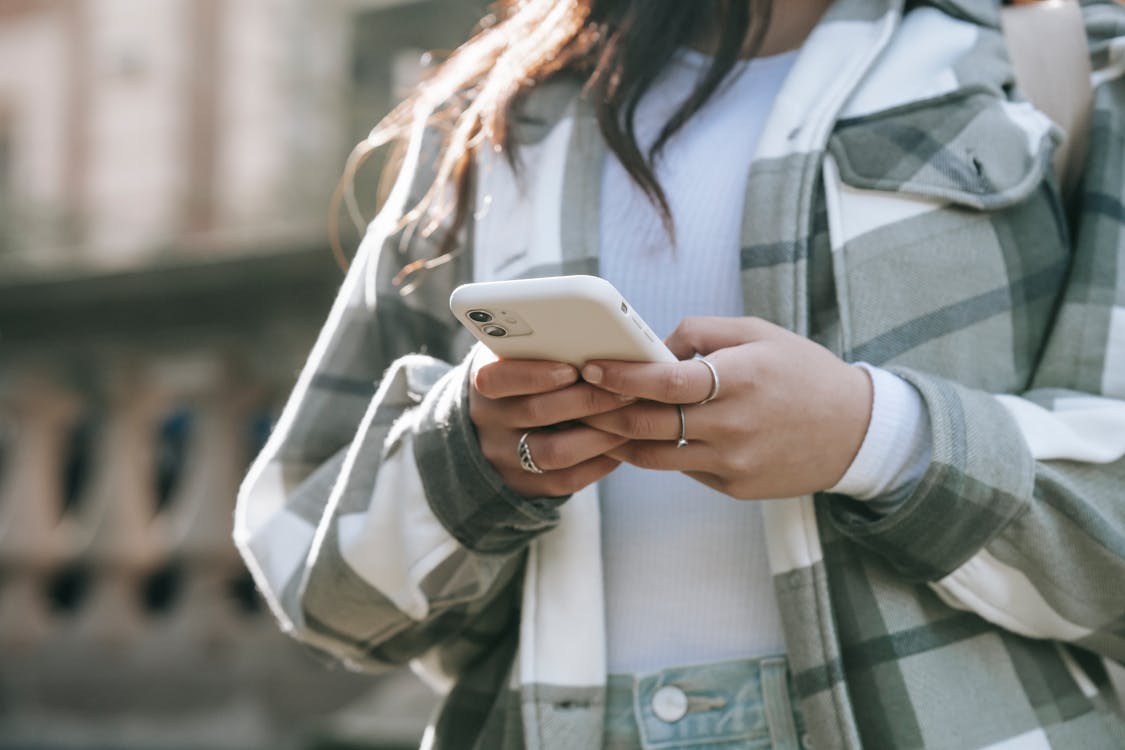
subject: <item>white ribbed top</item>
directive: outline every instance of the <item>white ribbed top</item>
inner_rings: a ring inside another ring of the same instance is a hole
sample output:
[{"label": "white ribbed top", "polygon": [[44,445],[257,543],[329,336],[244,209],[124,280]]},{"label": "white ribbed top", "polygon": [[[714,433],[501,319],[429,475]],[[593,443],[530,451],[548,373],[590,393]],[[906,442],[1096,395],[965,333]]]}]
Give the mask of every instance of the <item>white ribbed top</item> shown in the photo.
[{"label": "white ribbed top", "polygon": [[[631,672],[784,652],[784,645],[766,555],[760,506],[752,502],[738,502],[679,473],[649,471],[623,465],[601,482],[604,563],[607,604],[608,666],[611,672]],[[796,52],[739,64],[719,91],[668,143],[654,170],[669,202],[676,229],[676,248],[665,233],[658,212],[611,155],[602,173],[600,273],[619,289],[659,336],[666,336],[688,315],[740,316],[744,312],[739,269],[741,221],[748,170],[767,114],[796,56]],[[700,54],[683,50],[643,98],[637,112],[637,135],[642,148],[650,145],[711,60]]]}]

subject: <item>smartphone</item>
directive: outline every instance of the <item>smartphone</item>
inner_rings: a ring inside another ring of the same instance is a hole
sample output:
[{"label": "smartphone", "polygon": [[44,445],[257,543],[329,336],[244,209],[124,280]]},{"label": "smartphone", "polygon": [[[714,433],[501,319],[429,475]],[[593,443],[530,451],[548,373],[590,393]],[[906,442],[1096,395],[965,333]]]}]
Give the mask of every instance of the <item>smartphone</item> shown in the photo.
[{"label": "smartphone", "polygon": [[610,282],[595,276],[575,275],[521,280],[472,283],[457,287],[450,296],[450,308],[456,318],[479,340],[501,358],[549,360],[568,363],[578,367],[593,359],[609,359],[629,361],[676,362],[676,358]]}]

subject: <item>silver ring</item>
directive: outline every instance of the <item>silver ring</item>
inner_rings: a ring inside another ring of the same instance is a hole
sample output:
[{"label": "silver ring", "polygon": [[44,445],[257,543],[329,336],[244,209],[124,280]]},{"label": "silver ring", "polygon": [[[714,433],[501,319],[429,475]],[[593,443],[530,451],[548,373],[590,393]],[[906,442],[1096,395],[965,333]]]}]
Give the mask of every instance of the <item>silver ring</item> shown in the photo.
[{"label": "silver ring", "polygon": [[517,445],[517,453],[521,467],[526,471],[535,474],[543,474],[544,470],[537,466],[532,457],[530,448],[527,441],[528,437],[531,433],[529,431],[524,433],[520,438]]},{"label": "silver ring", "polygon": [[684,409],[682,405],[675,405],[678,411],[680,422],[680,435],[676,447],[681,448],[687,446],[688,442],[686,438],[686,418]]},{"label": "silver ring", "polygon": [[720,383],[719,376],[716,369],[713,364],[703,357],[697,357],[696,360],[702,363],[709,369],[712,380],[712,385],[709,394],[702,400],[694,405],[703,405],[708,403],[713,400],[718,396],[720,388]]}]

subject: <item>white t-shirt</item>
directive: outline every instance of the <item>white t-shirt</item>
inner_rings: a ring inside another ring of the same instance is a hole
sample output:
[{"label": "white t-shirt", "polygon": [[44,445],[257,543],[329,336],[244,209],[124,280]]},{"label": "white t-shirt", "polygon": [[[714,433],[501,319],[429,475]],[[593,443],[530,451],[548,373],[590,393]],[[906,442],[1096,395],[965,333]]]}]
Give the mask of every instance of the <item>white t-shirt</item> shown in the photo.
[{"label": "white t-shirt", "polygon": [[[623,465],[601,482],[604,569],[606,578],[608,667],[611,672],[632,672],[784,652],[784,644],[766,556],[760,504],[737,501],[677,472],[659,472]],[[666,233],[657,209],[629,177],[616,157],[607,157],[601,178],[600,274],[615,285],[659,336],[665,337],[688,315],[740,316],[744,311],[740,277],[740,232],[747,173],[766,118],[797,53],[741,62],[707,104],[667,143],[654,169],[669,204],[676,229],[676,247]],[[682,49],[641,100],[636,119],[638,142],[646,150],[711,62],[705,55]]]},{"label": "white t-shirt", "polygon": [[[657,472],[624,465],[600,482],[606,596],[608,667],[612,673],[633,672],[781,653],[785,648],[767,560],[760,503],[736,501],[677,472]],[[674,248],[657,210],[611,154],[601,173],[600,273],[619,289],[659,336],[668,336],[682,318],[692,315],[739,316],[744,312],[740,271],[740,241],[746,181],[756,146],[774,100],[798,53],[791,53],[739,63],[716,94],[668,141],[654,169],[669,204],[677,233]],[[867,500],[909,484],[921,476],[930,459],[929,419],[919,394],[908,383],[881,369],[863,365],[873,379],[874,399],[868,432],[850,468],[833,490]],[[682,49],[641,100],[635,120],[639,144],[644,152],[711,62],[705,55]]]}]

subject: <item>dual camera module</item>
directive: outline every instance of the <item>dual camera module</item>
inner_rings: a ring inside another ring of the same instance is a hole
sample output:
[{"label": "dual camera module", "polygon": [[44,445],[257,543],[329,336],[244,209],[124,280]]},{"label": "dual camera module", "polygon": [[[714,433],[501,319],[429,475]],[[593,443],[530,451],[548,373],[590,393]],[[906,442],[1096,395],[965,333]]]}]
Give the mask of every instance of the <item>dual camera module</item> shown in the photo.
[{"label": "dual camera module", "polygon": [[481,329],[485,334],[495,337],[503,337],[508,335],[508,331],[503,326],[493,323],[494,317],[489,311],[475,309],[468,312],[467,316],[475,322],[482,324]]}]

